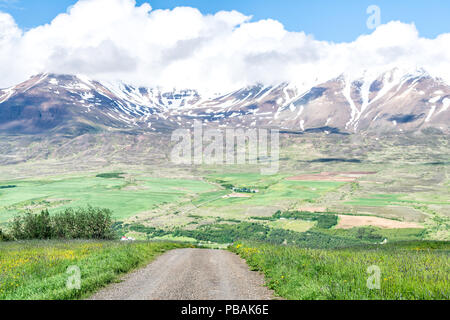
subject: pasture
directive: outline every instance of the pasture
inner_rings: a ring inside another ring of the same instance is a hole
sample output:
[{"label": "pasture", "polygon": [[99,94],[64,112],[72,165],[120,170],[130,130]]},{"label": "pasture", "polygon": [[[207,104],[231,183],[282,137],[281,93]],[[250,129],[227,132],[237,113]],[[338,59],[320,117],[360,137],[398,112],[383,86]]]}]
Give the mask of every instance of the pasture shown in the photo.
[{"label": "pasture", "polygon": [[[15,188],[5,188],[0,190],[0,224],[12,219],[15,214],[24,212],[28,210],[37,211],[48,208],[58,211],[70,207],[83,207],[88,204],[95,207],[104,207],[112,210],[115,219],[122,220],[146,211],[154,209],[165,204],[178,202],[215,189],[216,187],[200,180],[157,178],[141,176],[131,176],[120,178],[114,176],[110,178],[97,177],[94,175],[73,177],[73,176],[44,179],[35,179],[14,181]],[[11,185],[11,182],[1,181],[0,185]]]}]

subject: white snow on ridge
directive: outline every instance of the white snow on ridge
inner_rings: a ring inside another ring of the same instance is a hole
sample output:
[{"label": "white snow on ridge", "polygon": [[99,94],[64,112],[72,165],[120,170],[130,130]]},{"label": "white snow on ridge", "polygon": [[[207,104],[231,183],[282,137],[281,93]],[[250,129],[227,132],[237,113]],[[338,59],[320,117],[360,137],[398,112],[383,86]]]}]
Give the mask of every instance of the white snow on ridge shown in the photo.
[{"label": "white snow on ridge", "polygon": [[[394,70],[393,72],[388,73],[383,76],[383,87],[378,94],[371,102],[372,103],[373,103],[379,100],[392,90],[397,85],[397,89],[394,95],[402,88],[407,81],[411,79],[411,76],[405,76],[401,77],[399,72],[395,72],[398,70]],[[388,74],[392,80],[393,81],[389,81],[389,79]]]},{"label": "white snow on ridge", "polygon": [[49,83],[55,86],[58,86],[59,82],[57,79],[53,78],[49,80]]},{"label": "white snow on ridge", "polygon": [[305,120],[301,120],[300,122],[300,126],[302,131],[305,131],[305,126],[304,128]]},{"label": "white snow on ridge", "polygon": [[9,88],[5,90],[4,91],[0,97],[0,103],[2,103],[8,100],[15,92],[14,88]]},{"label": "white snow on ridge", "polygon": [[449,108],[450,104],[450,100],[449,98],[445,98],[442,103],[443,103],[443,107],[441,109],[438,113],[438,114],[442,112],[444,112]]},{"label": "white snow on ridge", "polygon": [[358,110],[352,98],[351,97],[351,81],[345,81],[345,86],[343,90],[343,94],[344,96],[347,100],[350,105],[351,111],[351,117],[349,121],[348,123],[347,121],[345,128],[347,129],[349,125],[351,125],[355,119],[359,111]]},{"label": "white snow on ridge", "polygon": [[433,105],[431,108],[427,117],[425,120],[425,122],[429,122],[432,116],[433,115],[436,108],[436,105]]},{"label": "white snow on ridge", "polygon": [[442,97],[440,96],[435,96],[437,97],[433,97],[433,98],[429,100],[429,103],[435,103]]}]

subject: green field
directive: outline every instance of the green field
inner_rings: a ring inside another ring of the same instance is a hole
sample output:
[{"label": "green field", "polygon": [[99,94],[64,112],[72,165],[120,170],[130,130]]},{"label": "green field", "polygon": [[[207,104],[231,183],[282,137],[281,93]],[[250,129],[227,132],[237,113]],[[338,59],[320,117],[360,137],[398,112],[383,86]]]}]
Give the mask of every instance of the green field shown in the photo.
[{"label": "green field", "polygon": [[[239,243],[229,249],[246,260],[253,270],[264,272],[268,286],[280,297],[293,300],[363,300],[367,299],[386,300],[450,300],[450,289],[448,285],[450,246],[448,242],[416,242],[400,242],[395,244],[383,246],[362,246],[344,249],[306,249],[249,242]],[[372,273],[367,271],[370,266],[377,266],[381,272],[379,279],[380,288],[368,287],[367,282]]]},{"label": "green field", "polygon": [[215,187],[200,180],[174,179],[143,177],[135,177],[126,179],[118,178],[103,178],[94,176],[62,177],[43,180],[39,179],[33,180],[1,181],[0,186],[14,184],[15,188],[0,189],[0,222],[5,222],[9,220],[16,214],[27,210],[36,211],[46,208],[54,208],[58,211],[68,207],[82,207],[88,204],[95,207],[105,207],[114,211],[114,218],[121,220],[168,203],[174,203],[214,189]]}]

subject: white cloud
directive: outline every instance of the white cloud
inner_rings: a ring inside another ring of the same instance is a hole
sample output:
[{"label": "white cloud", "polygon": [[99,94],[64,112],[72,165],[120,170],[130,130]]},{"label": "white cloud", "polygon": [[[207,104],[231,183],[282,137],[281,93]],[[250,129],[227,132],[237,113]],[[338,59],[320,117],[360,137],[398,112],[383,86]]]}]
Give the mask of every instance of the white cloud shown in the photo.
[{"label": "white cloud", "polygon": [[273,20],[252,21],[250,17],[235,11],[203,15],[195,8],[181,7],[171,10],[152,10],[148,3],[137,7],[134,0],[81,0],[65,13],[58,16],[50,23],[24,32],[19,29],[10,15],[0,12],[0,87],[12,85],[34,74],[42,72],[71,73],[81,73],[100,80],[120,80],[138,85],[208,89],[222,91],[256,82],[271,83],[286,81],[311,83],[330,79],[344,72],[360,74],[365,70],[386,70],[393,67],[415,68],[422,67],[437,76],[450,80],[450,34],[444,34],[434,39],[420,38],[414,25],[393,22],[380,26],[372,34],[362,36],[350,43],[334,43],[318,41],[302,32],[287,32],[281,23]]}]

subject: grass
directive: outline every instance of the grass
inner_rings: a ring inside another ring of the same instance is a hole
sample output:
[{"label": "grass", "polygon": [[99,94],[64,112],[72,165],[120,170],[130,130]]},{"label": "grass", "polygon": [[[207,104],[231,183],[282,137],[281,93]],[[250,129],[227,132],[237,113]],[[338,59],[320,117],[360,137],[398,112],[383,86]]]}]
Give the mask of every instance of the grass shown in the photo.
[{"label": "grass", "polygon": [[279,220],[277,221],[272,221],[268,223],[269,226],[273,228],[277,228],[299,232],[305,232],[309,230],[314,227],[316,223],[312,221],[294,220]]},{"label": "grass", "polygon": [[232,192],[229,190],[219,191],[203,194],[194,201],[195,206],[201,205],[204,209],[198,212],[202,215],[219,216],[230,218],[237,218],[249,209],[252,211],[258,210],[259,207],[268,207],[276,205],[288,206],[290,203],[302,201],[311,202],[316,201],[327,193],[336,191],[346,183],[339,182],[317,181],[289,181],[284,179],[290,174],[267,176],[254,173],[243,173],[241,174],[229,174],[211,175],[207,177],[208,180],[226,186],[232,185],[238,188],[247,188],[256,189],[260,192],[250,194],[249,198],[223,198],[221,197]]},{"label": "grass", "polygon": [[[284,298],[294,300],[314,300],[318,299],[335,300],[359,300],[363,299],[388,300],[392,299],[396,300],[411,299],[429,300],[438,299],[446,300],[450,299],[450,293],[448,285],[450,244],[446,242],[424,242],[414,241],[396,243],[383,246],[366,245],[352,248],[336,249],[310,249],[257,243],[253,242],[243,242],[230,247],[230,250],[240,255],[255,270],[262,271],[265,275],[268,286],[278,295]],[[380,289],[369,289],[367,283],[369,276],[367,269],[374,264],[381,269],[380,282]]]},{"label": "grass", "polygon": [[321,232],[335,236],[338,236],[350,238],[367,238],[368,235],[373,239],[387,239],[391,242],[402,241],[421,240],[424,239],[425,234],[425,230],[421,228],[390,229],[384,229],[376,227],[357,227],[349,229],[332,229],[326,230],[322,229]]},{"label": "grass", "polygon": [[37,211],[47,208],[56,208],[62,210],[68,207],[82,207],[89,204],[95,207],[104,207],[113,211],[116,219],[123,219],[168,203],[176,202],[188,197],[214,190],[215,186],[199,180],[154,178],[141,177],[131,180],[112,178],[107,179],[93,176],[82,176],[80,177],[64,177],[45,180],[25,180],[15,181],[16,188],[4,189],[0,190],[0,222],[5,222],[12,219],[15,214],[29,210]]},{"label": "grass", "polygon": [[[130,243],[81,241],[61,242],[29,241],[31,242],[0,243],[0,300],[59,300],[78,299],[87,297],[102,287],[117,280],[123,274],[146,264],[150,262],[159,255],[171,249],[186,247],[186,245],[166,242],[136,242]],[[81,271],[81,290],[69,290],[66,285],[70,275],[66,272],[70,266],[78,266]]]},{"label": "grass", "polygon": [[[351,201],[345,202],[352,205],[373,206],[383,206],[399,204],[409,204],[409,205],[419,202],[416,200],[410,200],[402,199],[406,195],[398,194],[389,194],[391,195],[383,194],[377,194],[367,198],[357,198]],[[423,201],[423,200],[419,203],[428,204],[447,204],[443,201]]]}]

